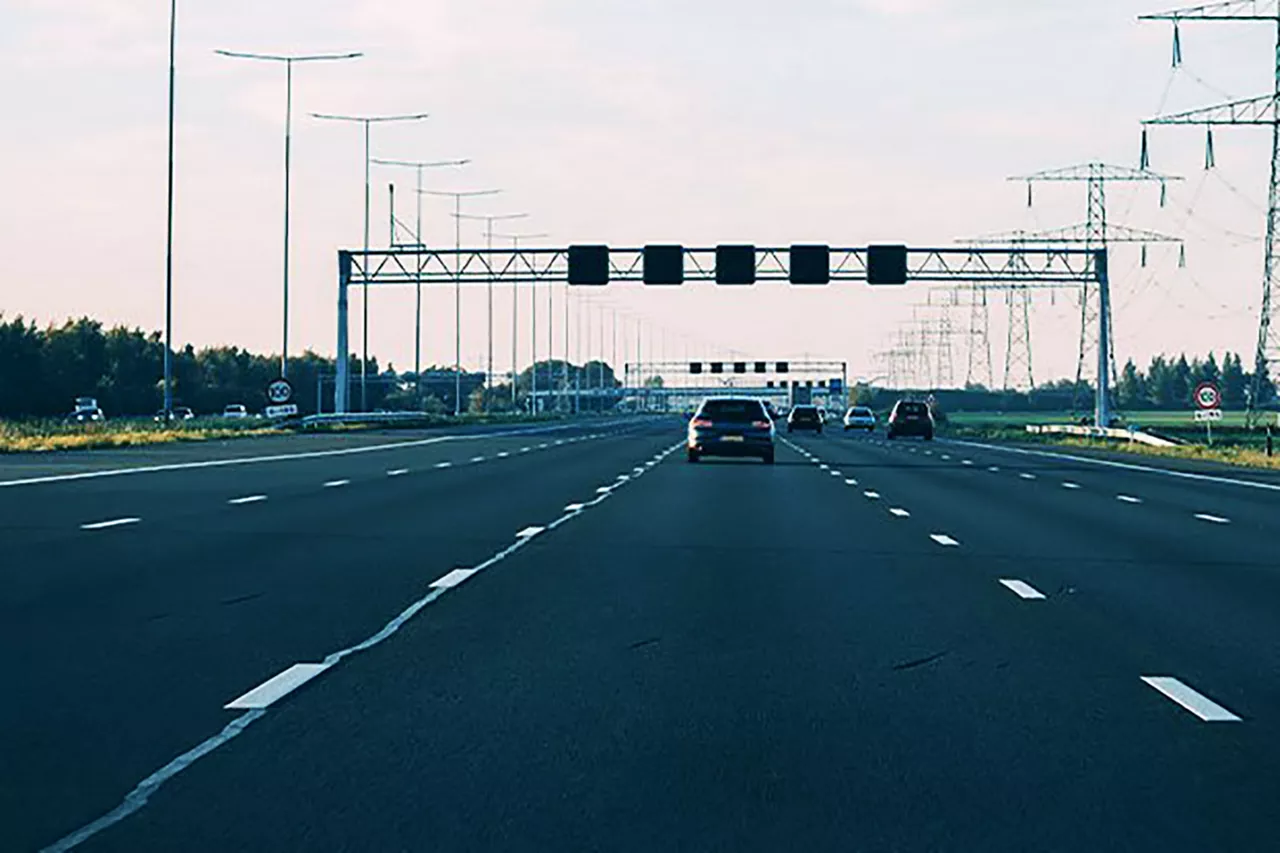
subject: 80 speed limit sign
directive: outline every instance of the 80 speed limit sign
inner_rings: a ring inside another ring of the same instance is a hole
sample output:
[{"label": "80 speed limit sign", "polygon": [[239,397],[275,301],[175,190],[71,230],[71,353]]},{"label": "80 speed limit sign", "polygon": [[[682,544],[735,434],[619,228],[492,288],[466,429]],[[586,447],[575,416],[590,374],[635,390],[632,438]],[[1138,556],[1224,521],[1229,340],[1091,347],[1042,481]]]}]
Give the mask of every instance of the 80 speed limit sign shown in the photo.
[{"label": "80 speed limit sign", "polygon": [[1221,408],[1221,396],[1218,387],[1213,382],[1201,382],[1195,388],[1193,396],[1196,407],[1202,410],[1211,410]]}]

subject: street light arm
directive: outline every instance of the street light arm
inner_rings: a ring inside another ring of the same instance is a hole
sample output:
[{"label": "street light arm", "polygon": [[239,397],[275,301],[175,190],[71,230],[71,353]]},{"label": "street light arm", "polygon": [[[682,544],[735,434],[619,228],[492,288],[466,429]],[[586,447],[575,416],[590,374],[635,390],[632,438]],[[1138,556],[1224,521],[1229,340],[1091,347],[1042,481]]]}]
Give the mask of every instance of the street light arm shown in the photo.
[{"label": "street light arm", "polygon": [[266,54],[215,49],[214,53],[225,57],[245,59],[284,62],[300,62],[345,60],[359,58],[365,55],[361,52],[351,52],[339,54],[278,55],[274,54]]},{"label": "street light arm", "polygon": [[468,197],[499,194],[503,191],[499,189],[456,192],[452,191],[428,190],[417,190],[420,194],[453,197]]},{"label": "street light arm", "polygon": [[386,116],[358,116],[317,113],[313,112],[309,114],[315,119],[369,123],[383,123],[387,122],[420,120],[428,118],[429,114],[424,113]]},{"label": "street light arm", "polygon": [[470,163],[471,159],[465,159],[438,161],[416,161],[400,160],[377,158],[371,158],[371,162],[379,165],[398,166],[420,168],[442,167],[449,166],[462,166]]}]

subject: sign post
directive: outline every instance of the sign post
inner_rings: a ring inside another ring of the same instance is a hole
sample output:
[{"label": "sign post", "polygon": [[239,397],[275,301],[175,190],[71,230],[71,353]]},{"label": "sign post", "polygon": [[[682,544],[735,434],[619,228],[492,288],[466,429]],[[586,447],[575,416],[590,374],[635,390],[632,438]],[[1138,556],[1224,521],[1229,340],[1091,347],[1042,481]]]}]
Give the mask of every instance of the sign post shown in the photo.
[{"label": "sign post", "polygon": [[1198,384],[1193,393],[1193,399],[1197,409],[1194,413],[1194,419],[1198,422],[1204,421],[1206,428],[1206,438],[1208,446],[1212,447],[1212,435],[1211,426],[1213,421],[1222,419],[1221,402],[1221,395],[1216,383],[1206,381]]},{"label": "sign post", "polygon": [[298,406],[291,402],[293,392],[291,384],[282,377],[270,382],[266,389],[266,396],[269,404],[265,410],[266,416],[272,418],[290,417],[298,414]]}]

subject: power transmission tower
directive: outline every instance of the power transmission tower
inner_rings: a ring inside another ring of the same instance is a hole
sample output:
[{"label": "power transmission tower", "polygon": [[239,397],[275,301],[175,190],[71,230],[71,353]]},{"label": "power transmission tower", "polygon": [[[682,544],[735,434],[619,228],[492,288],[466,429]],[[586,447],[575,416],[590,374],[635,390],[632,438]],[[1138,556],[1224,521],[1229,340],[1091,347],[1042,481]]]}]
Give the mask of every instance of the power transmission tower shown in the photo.
[{"label": "power transmission tower", "polygon": [[[1139,169],[1092,162],[1010,178],[1028,184],[1028,207],[1032,202],[1032,185],[1038,182],[1083,182],[1087,184],[1087,217],[1085,223],[1045,232],[1026,234],[1026,242],[1083,244],[1087,250],[1105,250],[1112,242],[1181,242],[1176,238],[1122,226],[1110,226],[1107,220],[1106,183],[1159,183],[1161,187],[1161,204],[1165,201],[1167,182],[1183,180],[1179,177],[1157,174],[1145,168]],[[1079,405],[1086,365],[1096,363],[1099,345],[1099,328],[1104,325],[1108,330],[1107,347],[1110,353],[1108,371],[1113,380],[1117,375],[1114,353],[1114,324],[1109,298],[1104,300],[1091,282],[1084,282],[1080,292],[1081,322],[1073,408]]]},{"label": "power transmission tower", "polygon": [[1214,166],[1212,126],[1217,125],[1271,126],[1271,165],[1269,181],[1262,294],[1253,383],[1249,397],[1249,423],[1254,421],[1254,407],[1261,402],[1262,381],[1268,370],[1280,357],[1280,332],[1273,323],[1273,314],[1279,307],[1273,301],[1272,285],[1276,274],[1276,250],[1277,230],[1280,225],[1280,82],[1280,4],[1273,0],[1233,0],[1152,15],[1140,16],[1140,20],[1163,20],[1173,22],[1173,67],[1180,67],[1182,59],[1179,26],[1182,21],[1241,21],[1270,22],[1276,30],[1272,92],[1267,95],[1155,118],[1143,121],[1142,164],[1144,169],[1149,159],[1146,126],[1179,124],[1202,125],[1206,128],[1206,169]]},{"label": "power transmission tower", "polygon": [[1008,307],[1008,325],[1003,384],[1004,390],[1015,390],[1019,387],[1022,370],[1025,369],[1026,389],[1029,393],[1034,390],[1034,383],[1030,323],[1031,291],[1027,286],[1011,288],[1007,293]]}]

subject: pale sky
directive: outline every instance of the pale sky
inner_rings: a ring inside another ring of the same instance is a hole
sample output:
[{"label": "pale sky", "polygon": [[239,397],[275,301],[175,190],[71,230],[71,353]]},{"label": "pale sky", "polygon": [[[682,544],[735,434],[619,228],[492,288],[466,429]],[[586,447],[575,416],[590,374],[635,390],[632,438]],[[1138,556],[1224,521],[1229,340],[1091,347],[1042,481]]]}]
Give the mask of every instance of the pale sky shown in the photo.
[{"label": "pale sky", "polygon": [[[307,113],[431,113],[421,124],[375,128],[374,156],[412,159],[471,158],[464,169],[427,173],[436,189],[503,188],[503,195],[468,203],[470,213],[530,213],[510,229],[551,234],[538,245],[750,242],[943,245],[981,233],[1071,225],[1085,218],[1085,185],[1040,185],[1029,211],[1023,186],[1006,177],[1094,160],[1137,166],[1140,118],[1269,92],[1274,33],[1265,24],[1188,24],[1182,29],[1183,69],[1170,69],[1171,27],[1135,19],[1167,7],[1154,0],[488,0],[275,0],[180,0],[174,339],[279,351],[284,68],[224,59],[214,48],[270,52],[365,51],[359,61],[296,69],[291,351],[335,352],[336,249],[362,242],[363,152],[359,127],[314,121]],[[153,330],[163,323],[167,3],[157,0],[0,0],[0,187],[0,249],[6,258],[0,310],[48,322],[83,314]],[[1188,267],[1177,269],[1175,248],[1152,247],[1144,270],[1135,247],[1116,247],[1112,261],[1117,348],[1143,363],[1155,352],[1236,349],[1250,356],[1256,338],[1267,178],[1267,129],[1222,127],[1216,133],[1217,170],[1205,173],[1203,130],[1159,127],[1151,135],[1152,169],[1185,176],[1161,210],[1156,187],[1110,189],[1110,220],[1185,237]],[[854,377],[879,373],[874,354],[891,346],[929,292],[923,284],[885,292],[854,283],[799,290],[778,284],[730,291],[690,283],[678,291],[614,285],[597,298],[668,331],[668,356],[711,356],[848,358]],[[1037,297],[1033,327],[1037,380],[1075,374],[1074,297]],[[371,352],[402,369],[412,367],[412,292],[385,290],[371,300]],[[452,289],[425,296],[426,362],[453,362]],[[412,219],[411,173],[374,167],[373,244],[387,241],[387,182],[397,182],[400,218]],[[464,296],[463,361],[481,368],[486,345],[484,293],[472,290]],[[425,240],[452,245],[451,201],[425,200]],[[510,367],[510,290],[497,295],[497,367]],[[991,336],[998,377],[1005,346],[1005,307],[993,296]],[[529,360],[528,293],[521,300],[521,363]],[[956,336],[955,373],[965,379],[965,336]],[[463,243],[481,245],[481,226],[468,222]],[[955,310],[952,325],[967,331],[968,310]]]}]

